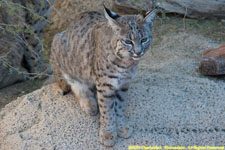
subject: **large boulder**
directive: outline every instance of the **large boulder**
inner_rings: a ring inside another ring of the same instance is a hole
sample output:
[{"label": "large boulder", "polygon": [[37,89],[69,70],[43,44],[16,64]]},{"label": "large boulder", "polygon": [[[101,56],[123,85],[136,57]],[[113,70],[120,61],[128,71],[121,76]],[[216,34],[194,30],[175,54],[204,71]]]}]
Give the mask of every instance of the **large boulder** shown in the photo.
[{"label": "large boulder", "polygon": [[23,81],[25,79],[25,75],[18,73],[21,72],[27,73],[27,69],[26,71],[24,64],[25,66],[24,58],[25,48],[21,45],[22,44],[13,38],[12,39],[12,35],[9,36],[9,35],[0,34],[0,77],[0,88],[2,88],[8,85],[10,85],[14,83],[19,81]]},{"label": "large boulder", "polygon": [[175,13],[182,14],[188,17],[193,18],[200,18],[198,17],[205,18],[216,18],[214,17],[221,18],[225,18],[225,0],[164,0],[160,1],[154,0],[134,0],[136,1],[130,0],[114,0],[115,2],[114,8],[124,13],[137,13],[143,11],[147,11],[153,7],[158,7],[162,9],[167,13]]},{"label": "large boulder", "polygon": [[[6,27],[7,29],[7,25],[14,25],[18,23],[19,19],[16,17],[10,15],[7,11],[8,7],[1,6],[0,9],[0,21],[1,25],[0,32],[0,79],[0,88],[1,88],[14,83],[18,81],[21,81],[25,79],[24,76],[18,73],[18,71],[22,71],[27,72],[23,65],[24,60],[25,48],[20,41],[14,37],[11,33],[7,32]],[[22,22],[25,22],[25,12],[22,10],[19,11],[21,12],[17,14],[20,18]],[[20,29],[22,30],[24,29],[24,25],[20,25]],[[18,70],[17,72],[14,68],[18,69]],[[18,1],[13,1],[16,2]]]},{"label": "large boulder", "polygon": [[88,116],[81,110],[78,103],[71,92],[64,96],[58,95],[55,89],[55,84],[51,84],[29,94],[19,98],[11,103],[1,110],[0,115],[0,150],[21,150],[28,149],[34,150],[49,149],[64,150],[68,149],[75,150],[101,150],[110,149],[127,150],[129,146],[135,145],[144,146],[163,146],[181,146],[223,146],[225,137],[225,113],[224,108],[225,104],[224,97],[224,81],[204,77],[198,72],[199,59],[203,50],[219,46],[216,42],[203,37],[187,33],[172,33],[162,37],[159,44],[153,47],[151,51],[147,52],[139,65],[139,73],[136,79],[132,84],[128,92],[128,100],[127,115],[132,126],[134,126],[134,133],[132,137],[128,139],[118,139],[118,143],[112,148],[108,148],[98,143],[99,115],[94,117]]},{"label": "large boulder", "polygon": [[225,18],[225,0],[167,0],[165,1],[161,1],[160,5],[159,6],[164,9],[167,13],[176,13],[183,14],[189,17],[194,18],[202,17],[207,18],[216,18],[214,17],[221,18]]},{"label": "large boulder", "polygon": [[44,27],[48,20],[49,9],[49,5],[48,1],[44,0],[39,1],[39,0],[26,1],[24,0],[7,0],[1,2],[0,11],[0,73],[0,88],[13,84],[13,83],[27,79],[31,75],[28,73],[40,73],[44,69],[44,65],[42,59],[41,52],[43,45],[41,42],[42,40],[42,31]]}]

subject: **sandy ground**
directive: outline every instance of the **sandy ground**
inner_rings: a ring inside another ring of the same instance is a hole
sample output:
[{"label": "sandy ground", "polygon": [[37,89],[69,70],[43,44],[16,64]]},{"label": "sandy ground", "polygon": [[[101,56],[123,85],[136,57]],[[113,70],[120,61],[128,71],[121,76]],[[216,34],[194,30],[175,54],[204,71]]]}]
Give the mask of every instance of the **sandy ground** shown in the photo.
[{"label": "sandy ground", "polygon": [[132,137],[128,139],[118,139],[118,143],[112,148],[107,148],[98,143],[99,116],[93,117],[89,117],[82,112],[78,104],[70,94],[63,97],[56,94],[52,85],[46,86],[39,90],[19,98],[7,105],[0,111],[0,149],[6,150],[29,149],[58,149],[62,150],[71,149],[82,149],[99,150],[104,149],[127,150],[129,145],[152,146],[225,146],[225,140],[225,77],[219,77],[215,78],[201,75],[198,70],[200,56],[204,50],[218,47],[219,43],[198,35],[190,34],[183,32],[178,33],[164,35],[158,44],[153,47],[144,57],[139,66],[139,74],[129,90],[129,100],[127,109],[127,113],[130,122],[134,127],[134,133]]}]

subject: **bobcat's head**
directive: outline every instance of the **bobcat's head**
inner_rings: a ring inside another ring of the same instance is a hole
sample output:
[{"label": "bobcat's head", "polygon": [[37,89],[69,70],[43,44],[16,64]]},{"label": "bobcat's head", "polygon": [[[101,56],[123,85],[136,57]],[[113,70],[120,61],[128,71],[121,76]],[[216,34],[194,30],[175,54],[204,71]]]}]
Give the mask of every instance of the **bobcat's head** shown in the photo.
[{"label": "bobcat's head", "polygon": [[153,21],[156,15],[156,10],[147,13],[145,16],[141,15],[129,15],[121,16],[114,12],[106,8],[105,7],[104,12],[105,16],[108,21],[108,24],[111,26],[113,33],[112,41],[111,41],[113,45],[116,45],[116,49],[114,51],[116,56],[121,59],[130,57],[134,59],[135,60],[139,60],[140,57],[144,55],[147,49],[148,49],[152,42],[152,27]]}]

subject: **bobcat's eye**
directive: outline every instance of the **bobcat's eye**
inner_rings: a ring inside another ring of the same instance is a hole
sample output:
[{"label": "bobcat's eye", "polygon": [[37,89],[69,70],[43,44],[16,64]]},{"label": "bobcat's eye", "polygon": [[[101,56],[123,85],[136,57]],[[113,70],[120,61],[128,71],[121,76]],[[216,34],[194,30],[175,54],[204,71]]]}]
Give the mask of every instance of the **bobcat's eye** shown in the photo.
[{"label": "bobcat's eye", "polygon": [[141,43],[145,43],[148,39],[147,38],[143,38],[142,40],[141,38]]},{"label": "bobcat's eye", "polygon": [[131,40],[125,40],[124,43],[128,45],[132,45],[133,44]]}]

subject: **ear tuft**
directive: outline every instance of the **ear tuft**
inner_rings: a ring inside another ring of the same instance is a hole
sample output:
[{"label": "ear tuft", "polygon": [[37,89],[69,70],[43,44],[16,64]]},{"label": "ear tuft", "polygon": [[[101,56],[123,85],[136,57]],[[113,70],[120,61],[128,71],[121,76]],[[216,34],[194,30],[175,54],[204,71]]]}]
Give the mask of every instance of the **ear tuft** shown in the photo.
[{"label": "ear tuft", "polygon": [[111,26],[113,30],[117,31],[120,27],[120,25],[117,21],[116,19],[120,17],[118,14],[112,11],[105,7],[105,5],[103,5],[104,7],[104,13],[105,17],[108,21],[109,25]]},{"label": "ear tuft", "polygon": [[116,19],[120,17],[118,14],[112,11],[105,7],[105,4],[104,6],[103,4],[104,8],[105,15],[107,15],[113,19]]}]

